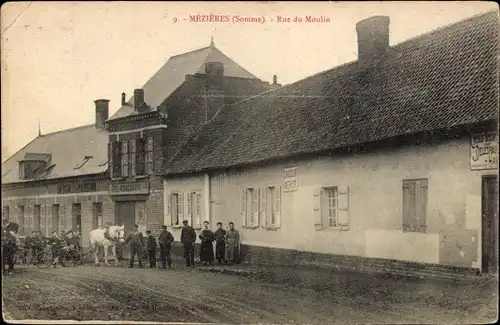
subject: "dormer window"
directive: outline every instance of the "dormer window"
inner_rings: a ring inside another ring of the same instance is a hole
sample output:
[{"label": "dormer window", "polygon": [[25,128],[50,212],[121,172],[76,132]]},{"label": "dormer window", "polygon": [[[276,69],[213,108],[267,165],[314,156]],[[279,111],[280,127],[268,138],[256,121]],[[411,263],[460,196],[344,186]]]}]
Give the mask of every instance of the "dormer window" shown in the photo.
[{"label": "dormer window", "polygon": [[80,164],[73,169],[79,169],[83,167],[89,160],[93,158],[92,156],[85,156]]},{"label": "dormer window", "polygon": [[19,179],[32,179],[40,177],[42,175],[47,171],[47,167],[50,167],[51,154],[34,153],[26,153],[23,160],[19,161]]}]

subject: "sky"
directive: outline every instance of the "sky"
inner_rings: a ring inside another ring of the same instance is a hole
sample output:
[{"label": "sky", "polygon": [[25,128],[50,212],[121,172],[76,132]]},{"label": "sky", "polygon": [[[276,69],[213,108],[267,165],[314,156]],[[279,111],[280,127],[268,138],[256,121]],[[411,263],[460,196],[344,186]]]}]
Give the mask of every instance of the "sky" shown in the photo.
[{"label": "sky", "polygon": [[[37,137],[40,127],[42,134],[95,123],[95,99],[110,99],[110,117],[119,107],[122,91],[130,98],[135,88],[141,88],[146,82],[171,56],[208,46],[212,36],[217,48],[260,79],[272,82],[272,76],[277,74],[279,83],[286,84],[356,59],[357,51],[356,22],[374,15],[390,16],[390,46],[434,29],[489,10],[499,10],[494,2],[274,2],[74,2],[8,2],[1,6],[1,132],[3,161]],[[265,23],[199,22],[190,21],[190,16],[211,14],[246,17],[260,17],[265,19]],[[294,22],[295,17],[303,18],[308,15],[328,19],[325,23]],[[291,22],[278,22],[278,16],[291,18]]]}]

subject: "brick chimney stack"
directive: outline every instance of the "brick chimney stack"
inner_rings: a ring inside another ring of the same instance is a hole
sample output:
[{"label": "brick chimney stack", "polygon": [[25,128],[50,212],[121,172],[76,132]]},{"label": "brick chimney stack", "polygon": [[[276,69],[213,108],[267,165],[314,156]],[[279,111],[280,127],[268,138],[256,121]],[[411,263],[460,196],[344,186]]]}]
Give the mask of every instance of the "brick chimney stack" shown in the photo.
[{"label": "brick chimney stack", "polygon": [[358,64],[362,67],[371,66],[385,54],[389,47],[389,30],[390,18],[387,16],[372,16],[357,23],[356,28],[358,40]]},{"label": "brick chimney stack", "polygon": [[149,110],[144,100],[144,90],[142,89],[135,89],[134,92],[134,110],[138,112],[139,113],[143,113],[148,111]]},{"label": "brick chimney stack", "polygon": [[105,129],[105,121],[108,119],[109,115],[109,101],[111,100],[103,99],[99,99],[94,101],[95,105],[95,110],[96,114],[95,125],[96,129],[103,130]]},{"label": "brick chimney stack", "polygon": [[124,91],[121,95],[121,106],[124,106],[126,103],[126,94]]}]

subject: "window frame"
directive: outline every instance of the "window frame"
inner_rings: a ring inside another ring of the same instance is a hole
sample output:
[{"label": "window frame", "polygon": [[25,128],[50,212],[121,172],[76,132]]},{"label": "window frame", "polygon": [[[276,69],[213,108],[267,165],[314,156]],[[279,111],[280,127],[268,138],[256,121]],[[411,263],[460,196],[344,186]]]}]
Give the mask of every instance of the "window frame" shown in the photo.
[{"label": "window frame", "polygon": [[[351,210],[350,203],[350,193],[349,186],[343,185],[323,184],[314,192],[319,192],[313,196],[319,195],[319,202],[315,202],[314,205],[318,204],[320,206],[314,206],[313,208],[316,220],[316,214],[319,213],[318,217],[322,221],[318,225],[319,220],[315,222],[316,230],[348,231],[351,227],[350,214]],[[336,196],[334,196],[335,200],[335,207],[331,208],[329,199],[327,196],[328,190],[335,189]],[[331,220],[330,213],[331,210],[335,212],[334,220],[336,220],[336,225],[331,226],[330,221]],[[343,224],[341,216],[342,213],[344,213],[345,222]],[[341,195],[345,195],[345,197],[341,199]],[[345,205],[345,207],[341,206]]]},{"label": "window frame", "polygon": [[[263,189],[265,192],[265,205],[264,209],[265,213],[265,224],[262,226],[268,229],[277,229],[281,227],[281,217],[282,213],[283,187],[279,184],[267,184]],[[276,206],[279,201],[279,210]],[[270,193],[274,193],[274,196],[270,196]],[[277,194],[279,194],[279,200],[277,195]],[[263,204],[260,201],[259,204]],[[274,222],[272,221],[274,216]]]},{"label": "window frame", "polygon": [[145,151],[144,149],[145,155],[145,168],[144,166],[145,171],[145,175],[150,175],[154,173],[154,159],[153,155],[154,151],[154,140],[152,136],[149,136],[144,139],[146,139],[145,144]]},{"label": "window frame", "polygon": [[121,158],[120,156],[121,162],[121,177],[128,177],[129,175],[129,145],[127,140],[123,141],[120,141],[121,149]]}]

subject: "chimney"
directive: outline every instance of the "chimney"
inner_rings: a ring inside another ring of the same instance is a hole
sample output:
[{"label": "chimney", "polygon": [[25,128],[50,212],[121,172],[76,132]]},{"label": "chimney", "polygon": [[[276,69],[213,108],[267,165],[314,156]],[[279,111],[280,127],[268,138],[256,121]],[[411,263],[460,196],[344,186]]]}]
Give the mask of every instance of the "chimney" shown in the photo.
[{"label": "chimney", "polygon": [[277,85],[277,75],[274,75],[273,78],[273,85]]},{"label": "chimney", "polygon": [[126,95],[124,91],[121,95],[121,106],[124,106],[126,103]]},{"label": "chimney", "polygon": [[209,62],[205,64],[205,72],[207,80],[207,84],[206,85],[208,90],[212,89],[221,90],[223,89],[223,83],[224,67],[222,63],[218,62]]},{"label": "chimney", "polygon": [[135,89],[134,92],[134,110],[140,113],[146,112],[148,109],[148,108],[144,101],[144,90],[142,89]]},{"label": "chimney", "polygon": [[356,28],[358,40],[358,64],[362,67],[369,66],[373,64],[383,56],[389,47],[389,30],[390,18],[387,16],[372,16],[357,23]]},{"label": "chimney", "polygon": [[105,99],[99,99],[94,101],[95,102],[96,110],[96,116],[95,125],[96,129],[103,130],[105,129],[105,122],[108,118],[109,114],[109,100]]}]

